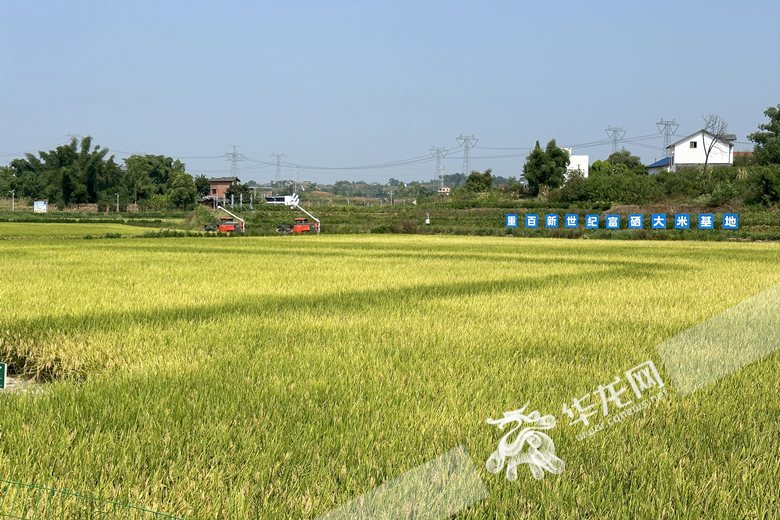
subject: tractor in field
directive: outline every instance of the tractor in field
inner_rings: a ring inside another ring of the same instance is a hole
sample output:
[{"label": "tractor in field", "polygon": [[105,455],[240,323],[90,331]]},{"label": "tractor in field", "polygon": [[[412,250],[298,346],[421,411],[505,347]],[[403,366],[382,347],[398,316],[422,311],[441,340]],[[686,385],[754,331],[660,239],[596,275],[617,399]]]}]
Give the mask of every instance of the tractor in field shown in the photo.
[{"label": "tractor in field", "polygon": [[319,233],[319,222],[310,223],[308,218],[299,217],[294,219],[294,224],[282,223],[277,224],[277,233],[288,234],[294,233],[297,234],[308,233],[314,231]]},{"label": "tractor in field", "polygon": [[[299,205],[299,200],[297,195],[293,194],[285,204],[291,206],[292,209],[296,209],[307,215],[309,218],[301,217],[296,217],[293,224],[287,223],[278,223],[276,231],[281,234],[298,234],[309,233],[313,231],[319,234],[321,230],[320,220],[315,217]],[[310,218],[315,222],[310,222],[309,219]]]},{"label": "tractor in field", "polygon": [[204,231],[218,231],[223,233],[238,232],[245,232],[245,226],[244,228],[245,221],[227,210],[221,206],[217,207],[230,215],[227,217],[219,217],[220,223],[209,223],[204,225]]}]

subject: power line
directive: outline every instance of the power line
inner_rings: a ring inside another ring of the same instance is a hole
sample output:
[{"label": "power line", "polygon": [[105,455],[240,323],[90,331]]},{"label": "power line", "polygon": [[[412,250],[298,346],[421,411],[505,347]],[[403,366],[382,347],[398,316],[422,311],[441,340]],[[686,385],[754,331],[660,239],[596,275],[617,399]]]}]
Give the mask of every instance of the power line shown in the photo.
[{"label": "power line", "polygon": [[[383,163],[355,166],[321,166],[296,164],[295,166],[301,170],[362,170],[373,169],[390,168],[399,166],[403,166],[428,162],[433,160],[433,157],[429,156],[422,156],[418,157]],[[262,164],[264,162],[253,159],[248,159],[251,161],[257,162]],[[282,163],[281,167],[291,168],[293,166],[283,165]],[[275,163],[269,163],[273,165]]]}]

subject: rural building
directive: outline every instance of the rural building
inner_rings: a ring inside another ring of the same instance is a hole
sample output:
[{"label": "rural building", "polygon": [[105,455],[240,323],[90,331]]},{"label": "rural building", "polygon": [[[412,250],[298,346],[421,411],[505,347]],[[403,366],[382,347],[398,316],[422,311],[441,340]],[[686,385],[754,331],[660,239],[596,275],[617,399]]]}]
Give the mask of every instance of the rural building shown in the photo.
[{"label": "rural building", "polygon": [[646,165],[648,175],[655,175],[663,171],[670,171],[671,161],[671,157],[666,157],[647,166]]},{"label": "rural building", "polygon": [[222,177],[218,178],[210,178],[210,196],[219,198],[224,196],[226,191],[231,185],[235,185],[240,184],[240,179],[236,177]]},{"label": "rural building", "polygon": [[572,148],[562,148],[567,151],[569,155],[569,165],[567,168],[567,172],[581,172],[584,178],[588,178],[589,166],[589,155],[572,155]]},{"label": "rural building", "polygon": [[444,186],[439,188],[438,187],[438,191],[439,195],[443,195],[445,196],[450,194],[452,192],[451,191],[450,187],[446,186]]},{"label": "rural building", "polygon": [[737,136],[728,133],[718,140],[712,133],[702,129],[670,145],[671,161],[670,171],[678,171],[697,167],[705,163],[707,149],[712,145],[711,151],[709,155],[708,165],[715,166],[733,166],[733,146]]}]

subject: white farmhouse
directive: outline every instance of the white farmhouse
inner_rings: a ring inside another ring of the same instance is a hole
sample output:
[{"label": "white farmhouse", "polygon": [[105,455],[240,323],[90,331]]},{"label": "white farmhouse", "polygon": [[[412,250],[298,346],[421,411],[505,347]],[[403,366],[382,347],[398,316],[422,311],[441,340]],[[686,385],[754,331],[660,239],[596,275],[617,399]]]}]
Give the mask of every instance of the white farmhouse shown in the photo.
[{"label": "white farmhouse", "polygon": [[572,148],[562,148],[567,151],[569,155],[569,164],[567,168],[567,172],[575,172],[580,171],[585,178],[589,177],[588,176],[589,166],[589,155],[572,155]]},{"label": "white farmhouse", "polygon": [[702,129],[670,145],[671,156],[672,160],[671,171],[678,171],[704,165],[706,157],[706,150],[712,146],[709,156],[708,165],[715,166],[733,165],[733,144],[736,139],[735,134],[728,134],[717,140],[712,133]]}]

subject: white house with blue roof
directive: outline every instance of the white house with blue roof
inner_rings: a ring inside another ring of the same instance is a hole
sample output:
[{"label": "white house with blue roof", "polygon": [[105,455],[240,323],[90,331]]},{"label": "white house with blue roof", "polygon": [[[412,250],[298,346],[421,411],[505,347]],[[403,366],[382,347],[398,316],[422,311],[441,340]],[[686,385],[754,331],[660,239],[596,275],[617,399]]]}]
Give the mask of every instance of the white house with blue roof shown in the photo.
[{"label": "white house with blue roof", "polygon": [[670,171],[671,163],[671,157],[665,157],[647,166],[646,165],[648,175],[655,175],[663,171]]}]

